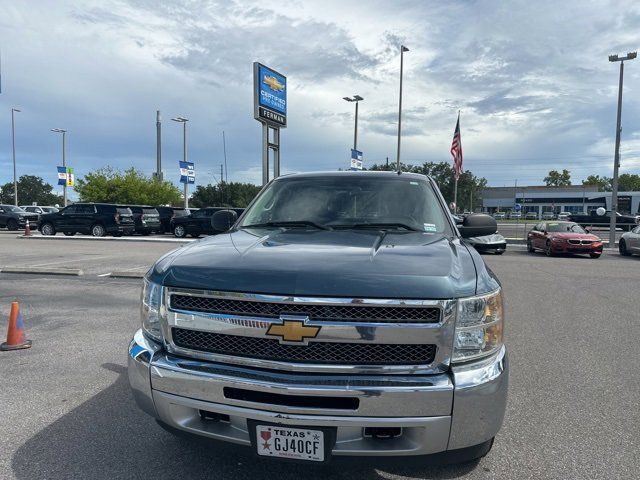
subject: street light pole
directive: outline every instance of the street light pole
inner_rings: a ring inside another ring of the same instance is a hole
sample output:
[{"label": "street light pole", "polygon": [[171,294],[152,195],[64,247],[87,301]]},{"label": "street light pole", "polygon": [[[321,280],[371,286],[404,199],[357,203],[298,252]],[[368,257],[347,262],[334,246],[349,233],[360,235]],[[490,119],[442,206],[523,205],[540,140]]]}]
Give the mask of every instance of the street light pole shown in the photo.
[{"label": "street light pole", "polygon": [[[187,133],[186,124],[188,121],[188,119],[183,117],[176,117],[171,120],[180,123],[182,123],[183,127],[183,161],[187,163]],[[187,209],[188,207],[188,178],[184,185],[184,208]]]},{"label": "street light pole", "polygon": [[16,162],[15,139],[15,133],[14,112],[21,112],[21,110],[15,108],[11,108],[11,116],[12,138],[13,167],[14,191],[14,202],[15,206],[18,206],[17,182],[16,167]]},{"label": "street light pole", "polygon": [[353,150],[357,150],[358,127],[358,102],[365,99],[359,95],[355,95],[352,97],[343,97],[343,99],[349,102],[355,102],[355,120],[354,133],[354,137]]},{"label": "street light pole", "polygon": [[612,62],[620,61],[620,67],[618,98],[617,115],[616,138],[614,160],[614,166],[612,184],[611,212],[610,223],[609,248],[613,248],[615,244],[616,232],[615,233],[618,207],[618,190],[619,158],[619,154],[621,130],[621,117],[624,67],[624,61],[637,58],[637,52],[629,52],[624,58],[617,55],[609,55],[609,61]]},{"label": "street light pole", "polygon": [[400,172],[400,162],[401,140],[401,129],[402,107],[402,99],[403,77],[403,53],[410,50],[402,44],[400,50],[401,52],[400,75],[399,102],[398,124],[397,147],[397,172]]},{"label": "street light pole", "polygon": [[[62,133],[62,158],[63,166],[66,170],[66,135],[67,131],[65,129],[55,128],[50,131],[57,133]],[[67,184],[68,178],[63,187],[63,206],[66,207],[67,205]]]}]

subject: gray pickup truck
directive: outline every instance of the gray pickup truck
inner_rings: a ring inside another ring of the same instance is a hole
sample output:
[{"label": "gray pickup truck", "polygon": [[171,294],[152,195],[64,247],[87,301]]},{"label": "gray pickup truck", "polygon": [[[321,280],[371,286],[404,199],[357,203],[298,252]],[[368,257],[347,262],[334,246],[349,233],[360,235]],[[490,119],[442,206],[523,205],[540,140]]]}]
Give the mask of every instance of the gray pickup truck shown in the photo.
[{"label": "gray pickup truck", "polygon": [[508,364],[503,338],[503,300],[500,282],[463,238],[494,234],[497,222],[487,215],[468,215],[458,227],[448,213],[446,203],[433,180],[423,175],[387,172],[336,172],[289,175],[271,181],[238,219],[232,210],[218,211],[212,218],[215,230],[226,232],[191,244],[162,256],[145,275],[141,303],[142,326],[129,345],[129,380],[138,406],[172,434],[193,434],[249,447],[259,456],[306,462],[327,462],[334,456],[400,457],[421,456],[426,461],[463,462],[486,455],[501,426],[507,400]]}]

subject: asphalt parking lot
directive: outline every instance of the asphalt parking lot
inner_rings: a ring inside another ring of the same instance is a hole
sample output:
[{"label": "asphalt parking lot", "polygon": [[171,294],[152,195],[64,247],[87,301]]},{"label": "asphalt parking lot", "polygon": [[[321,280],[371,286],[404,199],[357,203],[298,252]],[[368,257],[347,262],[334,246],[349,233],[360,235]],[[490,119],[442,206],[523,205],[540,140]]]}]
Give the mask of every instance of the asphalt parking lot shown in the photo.
[{"label": "asphalt parking lot", "polygon": [[334,465],[321,469],[259,460],[246,451],[215,443],[190,443],[172,437],[135,406],[126,377],[126,345],[138,325],[139,280],[98,276],[119,269],[129,268],[142,272],[161,254],[180,245],[140,242],[104,242],[43,240],[31,241],[3,235],[0,239],[0,267],[14,263],[31,264],[68,261],[86,270],[82,276],[0,273],[0,323],[4,337],[10,300],[18,299],[33,348],[16,352],[0,352],[0,479],[176,478],[257,479],[341,478],[390,479],[410,478],[591,479],[636,479],[639,471],[640,375],[638,293],[640,282],[640,257],[624,258],[609,251],[596,261],[584,256],[548,258],[541,254],[531,255],[522,248],[512,248],[504,255],[483,257],[504,284],[507,318],[506,336],[511,362],[510,394],[505,423],[490,454],[479,462],[460,466],[436,467],[405,465],[376,467],[364,458],[355,465]]}]

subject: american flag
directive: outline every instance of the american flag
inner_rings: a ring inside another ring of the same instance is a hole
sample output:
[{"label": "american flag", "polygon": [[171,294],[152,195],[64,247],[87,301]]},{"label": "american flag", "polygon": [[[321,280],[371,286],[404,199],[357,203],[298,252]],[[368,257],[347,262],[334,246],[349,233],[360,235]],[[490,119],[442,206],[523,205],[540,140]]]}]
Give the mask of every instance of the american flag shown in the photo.
[{"label": "american flag", "polygon": [[463,170],[463,158],[461,142],[460,127],[460,114],[458,114],[458,117],[455,130],[453,137],[452,145],[450,151],[453,158],[453,167],[455,179],[458,180]]}]

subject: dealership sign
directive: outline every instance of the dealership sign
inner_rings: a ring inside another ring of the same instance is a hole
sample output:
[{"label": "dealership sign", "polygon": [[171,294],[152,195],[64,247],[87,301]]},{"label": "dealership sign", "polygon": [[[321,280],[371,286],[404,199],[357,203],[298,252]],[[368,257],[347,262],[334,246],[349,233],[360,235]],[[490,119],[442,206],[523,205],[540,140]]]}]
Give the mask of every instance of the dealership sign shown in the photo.
[{"label": "dealership sign", "polygon": [[269,124],[274,127],[285,128],[287,123],[287,81],[285,76],[276,71],[257,62],[254,62],[254,118],[258,120]]},{"label": "dealership sign", "polygon": [[57,166],[58,178],[58,185],[73,187],[75,184],[75,177],[73,168],[61,166]]},{"label": "dealership sign", "polygon": [[363,153],[360,151],[353,149],[351,149],[351,170],[362,170],[363,168]]},{"label": "dealership sign", "polygon": [[180,183],[187,183],[191,184],[195,183],[195,167],[193,162],[189,162],[179,161],[180,169]]}]

